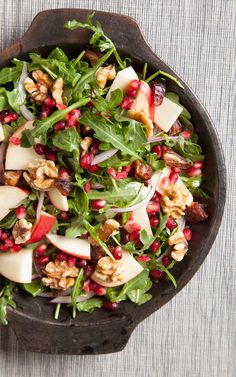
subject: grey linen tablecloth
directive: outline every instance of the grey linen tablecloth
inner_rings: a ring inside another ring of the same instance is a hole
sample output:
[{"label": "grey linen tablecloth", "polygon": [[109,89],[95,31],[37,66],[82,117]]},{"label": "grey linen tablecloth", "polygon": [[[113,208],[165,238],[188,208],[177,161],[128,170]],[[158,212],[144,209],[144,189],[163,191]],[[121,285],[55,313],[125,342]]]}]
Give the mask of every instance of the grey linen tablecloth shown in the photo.
[{"label": "grey linen tablecloth", "polygon": [[59,376],[104,377],[108,376],[151,377],[163,376],[168,377],[236,377],[236,321],[235,310],[236,306],[235,209],[236,200],[235,177],[235,162],[236,149],[234,140],[235,130],[235,115],[234,111],[235,99],[235,22],[236,0],[176,0],[100,1],[96,0],[66,1],[7,0],[0,2],[1,48],[8,46],[23,34],[38,11],[50,8],[77,7],[111,11],[130,15],[138,21],[149,44],[163,58],[188,82],[208,110],[216,126],[222,142],[228,171],[228,187],[227,204],[220,232],[210,254],[202,267],[189,284],[170,302],[139,325],[133,334],[125,350],[116,354],[97,356],[51,356],[29,353],[21,349],[10,329],[1,326],[0,343],[0,377],[7,377],[55,377]]}]

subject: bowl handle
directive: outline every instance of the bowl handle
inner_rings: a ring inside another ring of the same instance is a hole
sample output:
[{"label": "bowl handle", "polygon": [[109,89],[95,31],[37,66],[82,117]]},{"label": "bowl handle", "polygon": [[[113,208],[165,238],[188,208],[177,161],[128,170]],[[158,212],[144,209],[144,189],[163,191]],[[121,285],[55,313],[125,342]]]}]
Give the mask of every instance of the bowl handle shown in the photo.
[{"label": "bowl handle", "polygon": [[130,316],[126,314],[111,313],[107,319],[89,323],[90,317],[94,315],[88,313],[80,315],[87,315],[87,319],[86,323],[82,322],[80,324],[79,319],[68,324],[69,318],[65,322],[61,321],[49,322],[36,320],[31,317],[10,309],[8,314],[9,316],[9,323],[15,334],[19,342],[25,350],[35,352],[53,354],[69,354],[73,355],[96,354],[103,354],[121,351],[127,343],[132,332],[136,325]]}]

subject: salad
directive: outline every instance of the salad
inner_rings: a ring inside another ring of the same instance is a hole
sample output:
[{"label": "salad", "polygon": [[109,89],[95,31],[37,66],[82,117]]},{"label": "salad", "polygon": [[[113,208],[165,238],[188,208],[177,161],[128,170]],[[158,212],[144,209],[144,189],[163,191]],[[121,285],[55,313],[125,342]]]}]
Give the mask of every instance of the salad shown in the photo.
[{"label": "salad", "polygon": [[75,53],[76,57],[68,57],[60,47],[56,47],[46,58],[32,51],[27,62],[14,58],[11,67],[4,67],[0,73],[0,322],[7,325],[7,304],[15,309],[14,293],[18,291],[55,304],[55,319],[59,318],[61,304],[71,308],[73,319],[80,311],[91,312],[97,308],[114,311],[118,308],[121,301],[128,300],[140,306],[152,298],[151,288],[158,289],[158,282],[166,280],[176,287],[177,283],[171,271],[174,265],[181,262],[187,253],[191,253],[191,225],[207,218],[203,202],[208,195],[201,187],[204,156],[191,120],[191,114],[179,101],[179,95],[167,89],[170,81],[183,88],[177,79],[162,71],[148,75],[149,67],[145,62],[142,72],[137,72],[130,57],[122,58],[111,40],[105,35],[99,23],[93,24],[92,13],[83,24],[73,19],[65,23],[66,29],[87,28],[92,32],[88,48]]}]

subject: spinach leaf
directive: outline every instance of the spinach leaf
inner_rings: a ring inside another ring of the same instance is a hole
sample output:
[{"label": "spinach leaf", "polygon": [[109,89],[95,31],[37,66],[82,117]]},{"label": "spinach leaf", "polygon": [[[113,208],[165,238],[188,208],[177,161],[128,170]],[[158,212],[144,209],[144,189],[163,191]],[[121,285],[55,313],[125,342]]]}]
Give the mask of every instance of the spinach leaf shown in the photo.
[{"label": "spinach leaf", "polygon": [[74,286],[72,287],[71,294],[72,309],[73,307],[72,315],[74,319],[76,316],[76,311],[77,305],[76,300],[77,298],[80,294],[82,290],[82,283],[84,279],[84,272],[83,268],[81,268],[77,277]]},{"label": "spinach leaf", "polygon": [[100,298],[96,297],[89,299],[85,301],[78,303],[77,303],[76,307],[79,312],[87,312],[91,313],[92,312],[97,308],[101,308],[103,306],[103,302]]},{"label": "spinach leaf", "polygon": [[13,298],[13,295],[16,290],[16,284],[12,282],[10,282],[6,280],[1,280],[0,283],[0,323],[4,325],[8,325],[7,316],[7,307],[8,305],[12,307],[14,309],[16,308],[16,304]]}]

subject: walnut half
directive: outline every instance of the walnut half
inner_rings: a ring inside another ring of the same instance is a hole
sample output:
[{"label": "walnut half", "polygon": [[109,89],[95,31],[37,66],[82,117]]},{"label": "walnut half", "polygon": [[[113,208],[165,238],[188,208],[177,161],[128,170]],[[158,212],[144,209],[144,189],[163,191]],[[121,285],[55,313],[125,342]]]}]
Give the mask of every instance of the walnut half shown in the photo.
[{"label": "walnut half", "polygon": [[169,238],[168,242],[171,247],[172,245],[171,256],[174,260],[175,260],[179,262],[183,259],[185,255],[188,250],[188,244],[187,240],[186,240],[183,232],[181,231],[179,231],[170,237]]},{"label": "walnut half", "polygon": [[22,244],[29,240],[31,236],[32,228],[32,223],[28,222],[26,219],[19,219],[15,224],[13,228],[12,234],[15,241],[15,244]]},{"label": "walnut half", "polygon": [[98,260],[94,273],[92,274],[105,282],[113,282],[122,281],[121,268],[121,266],[119,262],[115,260],[108,256],[106,256],[101,258]]},{"label": "walnut half", "polygon": [[43,159],[34,159],[28,166],[28,172],[23,172],[23,176],[27,183],[33,188],[40,191],[50,191],[50,190],[54,185],[55,181],[58,177],[58,170],[53,161],[51,161]]},{"label": "walnut half", "polygon": [[56,260],[53,262],[49,262],[46,266],[44,271],[43,272],[47,276],[42,278],[42,283],[47,286],[48,286],[53,289],[61,290],[65,290],[73,286],[75,282],[75,279],[78,275],[78,268],[74,266],[70,267],[67,262],[68,261],[60,261]]},{"label": "walnut half", "polygon": [[165,189],[160,201],[162,208],[163,212],[167,214],[169,216],[175,219],[176,219],[184,215],[184,212],[187,205],[191,204],[193,198],[191,194],[182,181],[179,180],[176,184],[169,185],[166,189]]}]

